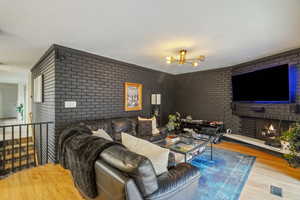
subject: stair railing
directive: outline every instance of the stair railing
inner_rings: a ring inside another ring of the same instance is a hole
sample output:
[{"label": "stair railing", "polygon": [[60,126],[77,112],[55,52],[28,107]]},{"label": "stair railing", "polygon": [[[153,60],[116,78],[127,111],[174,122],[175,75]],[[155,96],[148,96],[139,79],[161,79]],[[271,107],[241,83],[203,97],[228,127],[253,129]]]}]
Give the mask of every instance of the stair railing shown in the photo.
[{"label": "stair railing", "polygon": [[45,164],[49,162],[49,134],[50,128],[53,133],[53,122],[40,122],[38,123],[28,123],[20,124],[6,125],[0,126],[0,176],[15,172],[20,170],[36,166]]}]

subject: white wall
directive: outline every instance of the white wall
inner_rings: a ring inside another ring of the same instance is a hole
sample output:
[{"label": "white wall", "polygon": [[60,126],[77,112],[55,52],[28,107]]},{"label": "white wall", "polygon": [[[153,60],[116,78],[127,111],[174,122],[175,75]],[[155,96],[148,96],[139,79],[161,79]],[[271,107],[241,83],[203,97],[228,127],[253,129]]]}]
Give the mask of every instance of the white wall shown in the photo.
[{"label": "white wall", "polygon": [[0,118],[6,118],[17,117],[16,107],[18,102],[18,84],[14,84],[0,83]]},{"label": "white wall", "polygon": [[3,114],[3,95],[1,91],[0,89],[0,119]]},{"label": "white wall", "polygon": [[32,122],[30,120],[30,113],[32,113],[32,97],[31,99],[32,91],[32,84],[31,73],[28,73],[27,76],[26,89],[25,108],[25,114],[26,112],[25,116],[26,122],[28,123]]},{"label": "white wall", "polygon": [[[25,120],[26,115],[26,111],[25,106],[26,106],[25,101],[26,88],[25,84],[21,83],[19,83],[18,86],[18,96],[17,105],[20,106],[18,105],[23,104],[24,110],[23,116],[23,120]],[[21,121],[22,119],[21,120],[21,116],[18,112],[18,120]]]}]

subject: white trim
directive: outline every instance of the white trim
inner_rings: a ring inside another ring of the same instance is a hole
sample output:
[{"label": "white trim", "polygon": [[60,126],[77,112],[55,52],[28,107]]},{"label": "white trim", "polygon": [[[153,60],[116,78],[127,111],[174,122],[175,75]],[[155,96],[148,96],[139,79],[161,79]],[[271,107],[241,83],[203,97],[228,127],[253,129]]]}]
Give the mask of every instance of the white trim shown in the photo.
[{"label": "white trim", "polygon": [[289,153],[289,151],[281,148],[277,148],[264,144],[265,141],[249,137],[241,135],[235,134],[227,134],[223,136],[225,137],[236,140],[249,144],[250,144],[266,149],[277,152],[285,154]]}]

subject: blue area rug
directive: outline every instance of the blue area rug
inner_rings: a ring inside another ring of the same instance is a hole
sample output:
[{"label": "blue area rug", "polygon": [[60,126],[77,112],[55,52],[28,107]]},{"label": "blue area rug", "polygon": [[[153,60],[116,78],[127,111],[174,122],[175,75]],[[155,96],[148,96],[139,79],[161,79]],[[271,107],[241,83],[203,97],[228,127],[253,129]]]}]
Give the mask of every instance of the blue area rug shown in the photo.
[{"label": "blue area rug", "polygon": [[191,164],[199,168],[201,174],[201,178],[199,179],[199,183],[197,192],[196,192],[194,200],[238,200],[241,192],[247,180],[248,176],[255,161],[255,157],[247,155],[218,148],[213,148],[213,163],[210,159],[210,152],[207,148],[207,151],[193,159],[191,162]]}]

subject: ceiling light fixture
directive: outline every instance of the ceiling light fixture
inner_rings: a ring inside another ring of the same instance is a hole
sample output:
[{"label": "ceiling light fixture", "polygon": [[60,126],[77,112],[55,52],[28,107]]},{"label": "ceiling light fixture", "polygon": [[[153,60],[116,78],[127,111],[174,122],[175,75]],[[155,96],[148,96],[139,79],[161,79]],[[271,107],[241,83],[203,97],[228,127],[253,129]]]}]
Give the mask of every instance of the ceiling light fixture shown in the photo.
[{"label": "ceiling light fixture", "polygon": [[198,58],[188,58],[188,59],[186,58],[187,50],[183,49],[179,51],[179,56],[177,58],[172,56],[170,56],[166,57],[166,63],[169,64],[175,63],[175,62],[179,64],[184,64],[188,63],[195,67],[198,66],[199,62],[203,62],[205,60],[205,56],[202,55],[197,57]]}]

